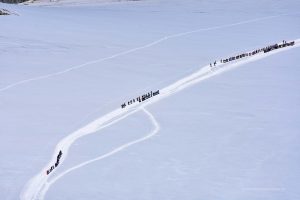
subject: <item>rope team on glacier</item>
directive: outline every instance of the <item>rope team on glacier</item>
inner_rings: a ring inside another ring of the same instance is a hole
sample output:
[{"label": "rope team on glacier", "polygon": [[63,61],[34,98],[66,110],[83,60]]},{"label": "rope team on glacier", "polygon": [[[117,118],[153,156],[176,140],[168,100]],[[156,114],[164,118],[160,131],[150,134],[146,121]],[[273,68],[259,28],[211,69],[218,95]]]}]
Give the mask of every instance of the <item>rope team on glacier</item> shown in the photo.
[{"label": "rope team on glacier", "polygon": [[[283,44],[276,44],[272,45],[249,52],[237,55],[238,56],[233,56],[226,59],[222,59],[221,58],[220,63],[225,63],[240,59],[240,58],[252,56],[258,53],[262,52],[267,53],[273,50],[290,46],[292,46],[296,43],[294,41],[288,42],[287,43],[284,39],[282,43]],[[217,65],[217,61],[214,61],[213,66],[211,62],[210,65],[211,69],[215,66]]]}]

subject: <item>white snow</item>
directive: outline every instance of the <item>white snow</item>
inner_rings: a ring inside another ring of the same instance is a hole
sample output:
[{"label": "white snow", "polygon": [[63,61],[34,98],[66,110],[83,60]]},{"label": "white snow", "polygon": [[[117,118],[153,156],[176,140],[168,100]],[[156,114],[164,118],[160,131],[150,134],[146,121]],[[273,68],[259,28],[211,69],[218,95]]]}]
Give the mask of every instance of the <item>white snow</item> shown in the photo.
[{"label": "white snow", "polygon": [[[299,47],[299,3],[295,1],[275,2],[242,2],[231,0],[225,3],[214,1],[147,1],[107,4],[100,6],[91,6],[90,2],[84,1],[85,6],[67,7],[54,3],[55,7],[0,5],[20,15],[1,17],[0,50],[0,116],[1,126],[0,199],[7,199],[222,199],[295,199],[299,197],[297,168],[299,161],[297,142],[299,138],[299,72],[296,59],[300,48],[284,48],[266,54],[262,53],[226,65],[220,64],[212,71],[208,64],[217,60],[286,40],[296,40],[295,47]],[[122,103],[146,92],[159,89],[162,93],[141,104],[137,104],[121,109]],[[46,170],[54,164],[59,150],[63,152],[60,165],[47,177]]]},{"label": "white snow", "polygon": [[[79,165],[79,167],[71,168],[56,177],[49,184],[47,181],[50,176],[45,175],[45,171],[57,160],[55,159],[61,149],[64,154],[61,160],[61,163],[67,158],[69,149],[74,142],[85,135],[93,133],[101,129],[108,127],[138,111],[139,109],[158,101],[201,81],[240,65],[249,62],[286,50],[300,46],[300,39],[295,40],[295,45],[291,47],[287,47],[282,49],[276,50],[266,54],[262,52],[250,58],[244,58],[231,64],[223,64],[219,63],[212,71],[210,66],[206,66],[197,72],[174,83],[161,90],[159,96],[156,96],[149,100],[140,104],[136,104],[128,105],[125,109],[120,108],[109,113],[80,129],[76,131],[60,141],[56,147],[56,149],[50,162],[42,171],[29,182],[20,198],[23,199],[44,199],[45,194],[49,187],[57,180],[69,172],[74,170],[91,162],[96,161],[116,153],[132,145],[149,138],[155,134],[158,130],[157,127],[154,132],[144,138],[133,141],[121,146],[109,153],[92,160],[93,161],[87,161]],[[150,112],[145,111],[149,116]],[[155,124],[155,120],[153,120]]]},{"label": "white snow", "polygon": [[27,5],[42,6],[78,6],[89,5],[87,6],[95,5],[99,5],[115,3],[123,3],[123,2],[127,3],[132,1],[134,2],[140,0],[30,0],[23,3],[23,4]]}]

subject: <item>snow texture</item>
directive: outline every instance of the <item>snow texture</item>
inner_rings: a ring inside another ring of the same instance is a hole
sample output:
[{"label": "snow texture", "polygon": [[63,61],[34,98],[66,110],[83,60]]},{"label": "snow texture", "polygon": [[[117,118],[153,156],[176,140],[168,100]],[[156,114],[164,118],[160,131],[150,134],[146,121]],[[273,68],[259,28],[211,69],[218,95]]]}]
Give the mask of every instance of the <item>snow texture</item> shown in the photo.
[{"label": "snow texture", "polygon": [[[299,62],[300,5],[298,1],[277,1],[267,0],[258,2],[242,1],[151,0],[126,2],[62,1],[31,4],[39,6],[12,5],[0,4],[2,8],[18,14],[0,17],[1,30],[0,35],[0,132],[1,136],[0,155],[0,200],[67,199],[81,200],[88,199],[216,199],[299,199],[299,150],[300,99],[299,92],[300,78]],[[220,64],[221,59],[284,41],[296,41],[294,46],[259,54],[226,64]],[[159,89],[161,94],[144,102],[121,109],[121,104],[144,93]],[[60,149],[63,153],[59,165],[47,177],[46,170],[54,164]],[[216,60],[218,64],[212,70],[208,65]]]}]

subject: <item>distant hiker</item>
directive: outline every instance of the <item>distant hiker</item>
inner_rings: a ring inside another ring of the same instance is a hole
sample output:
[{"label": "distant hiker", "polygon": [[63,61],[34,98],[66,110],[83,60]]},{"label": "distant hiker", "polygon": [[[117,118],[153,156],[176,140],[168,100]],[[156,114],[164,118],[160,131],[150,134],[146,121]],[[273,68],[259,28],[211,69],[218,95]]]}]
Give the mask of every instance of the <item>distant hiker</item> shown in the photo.
[{"label": "distant hiker", "polygon": [[216,60],[214,63],[214,67],[216,64]]},{"label": "distant hiker", "polygon": [[212,64],[210,62],[210,67],[212,67]]}]

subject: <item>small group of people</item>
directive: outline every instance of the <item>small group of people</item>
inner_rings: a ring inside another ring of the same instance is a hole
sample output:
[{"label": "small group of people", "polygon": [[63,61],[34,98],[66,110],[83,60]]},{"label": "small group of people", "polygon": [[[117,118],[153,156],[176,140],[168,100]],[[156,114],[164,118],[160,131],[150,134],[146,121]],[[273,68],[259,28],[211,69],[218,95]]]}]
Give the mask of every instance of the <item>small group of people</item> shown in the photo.
[{"label": "small group of people", "polygon": [[126,106],[126,105],[130,105],[136,102],[141,102],[146,100],[150,98],[159,94],[159,90],[158,90],[154,92],[152,91],[151,91],[143,95],[131,100],[127,102],[127,104],[126,103],[126,102],[121,105],[121,108],[125,108]]},{"label": "small group of people", "polygon": [[57,159],[55,165],[51,166],[51,168],[49,170],[48,169],[46,173],[47,175],[51,173],[54,169],[55,168],[59,165],[60,159],[62,155],[62,151],[60,149],[58,156],[57,154]]},{"label": "small group of people", "polygon": [[[217,62],[218,61],[214,61],[213,66],[216,66]],[[212,64],[210,62],[210,67],[212,67]]]},{"label": "small group of people", "polygon": [[266,48],[263,49],[264,53],[266,53],[276,49],[283,48],[288,46],[292,46],[296,43],[294,41],[288,42],[287,43],[284,39],[282,44],[278,44],[272,45]]},{"label": "small group of people", "polygon": [[[275,49],[281,48],[289,46],[293,46],[295,43],[294,41],[288,42],[287,43],[284,39],[282,43],[283,44],[276,44],[262,48],[255,50],[251,52],[243,53],[236,56],[233,56],[226,59],[222,59],[221,58],[220,63],[225,63],[236,60],[242,58],[255,55],[256,54],[262,52],[266,53],[271,51]],[[211,62],[210,65],[210,67],[216,66],[217,65],[217,61],[214,61],[213,66]]]}]

